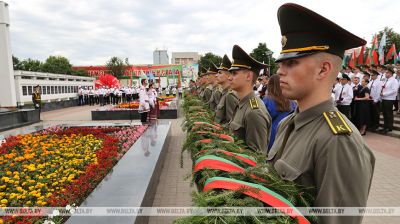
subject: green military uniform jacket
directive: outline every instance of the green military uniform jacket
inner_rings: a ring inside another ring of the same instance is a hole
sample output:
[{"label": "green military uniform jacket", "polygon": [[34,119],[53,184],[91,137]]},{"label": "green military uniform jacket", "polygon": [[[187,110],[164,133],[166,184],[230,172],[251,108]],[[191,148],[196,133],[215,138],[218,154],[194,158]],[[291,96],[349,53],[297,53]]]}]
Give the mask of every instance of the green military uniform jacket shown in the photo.
[{"label": "green military uniform jacket", "polygon": [[216,110],[217,106],[219,103],[222,95],[222,91],[223,91],[220,85],[218,85],[213,88],[212,95],[208,103],[210,107],[211,110]]},{"label": "green military uniform jacket", "polygon": [[225,124],[230,122],[232,118],[239,101],[237,97],[233,91],[227,88],[222,91],[222,95],[218,105],[217,105],[215,117],[214,121],[221,124]]},{"label": "green military uniform jacket", "polygon": [[[362,207],[366,206],[374,169],[375,159],[371,151],[365,143],[354,125],[334,107],[333,102],[328,100],[302,112],[296,111],[287,117],[279,124],[275,141],[268,155],[268,161],[272,162],[277,172],[283,179],[295,181],[301,185],[315,187],[315,201],[312,206],[317,207]],[[355,217],[347,216],[320,216],[321,223],[361,223],[362,216]],[[287,140],[284,145],[284,135],[288,135]],[[286,134],[288,128],[294,131],[289,131],[290,135]],[[282,147],[283,151],[279,152]]]},{"label": "green military uniform jacket", "polygon": [[39,93],[34,92],[32,95],[32,101],[34,105],[35,108],[38,109],[41,107],[41,94]]},{"label": "green military uniform jacket", "polygon": [[203,98],[204,102],[207,102],[205,103],[209,102],[210,99],[212,95],[212,85],[208,85],[204,90]]},{"label": "green military uniform jacket", "polygon": [[255,96],[253,90],[252,92],[239,101],[237,109],[233,118],[229,124],[230,130],[240,139],[244,140],[247,146],[253,150],[261,152],[266,154],[268,145],[272,121],[272,120],[264,104],[259,97]]}]

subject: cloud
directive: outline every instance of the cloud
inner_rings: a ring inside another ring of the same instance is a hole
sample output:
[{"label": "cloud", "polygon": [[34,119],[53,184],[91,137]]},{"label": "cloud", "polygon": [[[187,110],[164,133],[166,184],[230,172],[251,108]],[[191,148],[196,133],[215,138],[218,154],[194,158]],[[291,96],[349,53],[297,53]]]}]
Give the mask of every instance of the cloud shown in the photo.
[{"label": "cloud", "polygon": [[[8,1],[9,5],[11,24],[10,28],[13,54],[20,58],[31,58],[44,60],[50,55],[62,55],[70,59],[71,63],[78,65],[101,65],[114,55],[123,58],[129,58],[130,63],[152,64],[152,52],[157,48],[167,48],[169,53],[176,51],[196,51],[203,54],[210,51],[220,55],[226,54],[230,56],[233,44],[238,44],[249,52],[260,43],[265,41],[276,57],[280,50],[280,31],[276,16],[277,9],[286,1],[244,0],[206,0],[198,1],[176,0],[137,0],[133,1],[127,0],[104,1],[72,0],[56,1],[46,0],[14,1]],[[342,1],[329,1],[304,0],[295,2],[310,8],[332,20],[354,33],[370,41],[372,35],[387,26],[392,27],[395,31],[400,32],[400,19],[397,15],[396,9],[400,8],[400,2],[392,1],[374,1],[370,0]]]}]

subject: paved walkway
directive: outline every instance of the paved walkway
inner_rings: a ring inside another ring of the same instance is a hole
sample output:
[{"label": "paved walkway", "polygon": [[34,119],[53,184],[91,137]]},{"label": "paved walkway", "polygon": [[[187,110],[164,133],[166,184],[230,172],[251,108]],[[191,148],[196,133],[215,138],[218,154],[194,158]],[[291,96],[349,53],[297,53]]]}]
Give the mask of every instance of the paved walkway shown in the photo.
[{"label": "paved walkway", "polygon": [[[373,207],[383,206],[386,207],[400,207],[400,139],[395,138],[372,133],[368,133],[365,137],[366,142],[374,152],[376,159],[375,171],[368,202],[368,206]],[[184,167],[180,169],[180,158],[181,148],[184,138],[184,134],[181,129],[182,118],[172,120],[171,142],[167,150],[167,154],[154,202],[152,206],[160,206],[164,207],[175,206],[191,206],[191,198],[190,193],[193,189],[190,186],[190,179],[185,178],[191,171],[191,161],[187,153],[183,156]],[[43,121],[42,125],[59,124],[80,124],[84,122],[91,122],[90,111],[99,106],[84,106],[82,107],[75,107],[52,111],[42,113],[41,117]],[[363,223],[368,224],[385,224],[400,223],[400,217],[365,217]],[[151,217],[149,222],[152,224],[171,223],[176,217]],[[30,126],[0,133],[4,135],[8,133],[22,133],[22,130],[36,126],[32,125]],[[111,122],[109,121],[99,121],[102,122]]]}]

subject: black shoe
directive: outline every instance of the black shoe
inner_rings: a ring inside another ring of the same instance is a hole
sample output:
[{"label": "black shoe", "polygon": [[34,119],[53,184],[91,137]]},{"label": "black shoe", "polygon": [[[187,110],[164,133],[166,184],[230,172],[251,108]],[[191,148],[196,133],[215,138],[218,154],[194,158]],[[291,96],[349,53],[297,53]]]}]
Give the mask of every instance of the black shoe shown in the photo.
[{"label": "black shoe", "polygon": [[378,128],[377,130],[376,128],[376,132],[382,133],[387,129],[382,128]]}]

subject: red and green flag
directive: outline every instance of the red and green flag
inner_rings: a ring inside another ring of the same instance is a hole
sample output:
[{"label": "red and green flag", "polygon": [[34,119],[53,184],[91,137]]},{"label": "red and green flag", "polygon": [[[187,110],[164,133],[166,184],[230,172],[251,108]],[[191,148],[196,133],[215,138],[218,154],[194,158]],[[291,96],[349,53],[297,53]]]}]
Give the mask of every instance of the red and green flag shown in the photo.
[{"label": "red and green flag", "polygon": [[369,59],[371,59],[370,54],[370,50],[369,50],[366,58],[365,65],[370,65],[371,64],[371,60]]},{"label": "red and green flag", "polygon": [[384,60],[388,61],[393,58],[395,62],[397,58],[396,48],[394,42],[386,55],[386,59]]},{"label": "red and green flag", "polygon": [[354,50],[352,54],[352,55],[349,61],[349,66],[354,69],[356,65],[357,59],[355,52]]},{"label": "red and green flag", "polygon": [[362,47],[358,57],[358,65],[363,65],[363,61],[365,48],[365,45],[363,46]]}]

